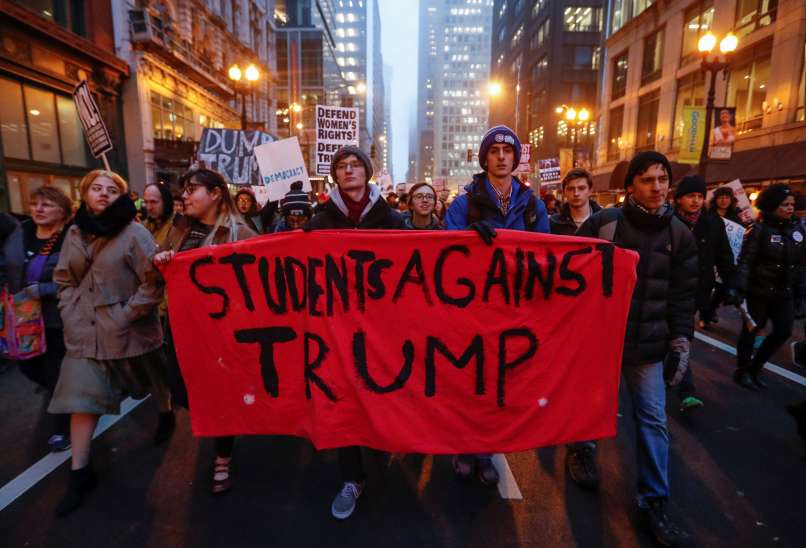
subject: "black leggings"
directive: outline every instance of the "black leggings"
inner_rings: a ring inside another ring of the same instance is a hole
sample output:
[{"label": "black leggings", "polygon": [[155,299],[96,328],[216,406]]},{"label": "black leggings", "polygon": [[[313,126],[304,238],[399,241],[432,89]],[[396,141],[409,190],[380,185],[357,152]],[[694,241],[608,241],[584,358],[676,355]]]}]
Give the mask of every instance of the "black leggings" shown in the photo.
[{"label": "black leggings", "polygon": [[[794,322],[794,310],[793,299],[789,297],[768,298],[748,297],[747,302],[748,312],[757,324],[757,329],[749,332],[743,322],[737,345],[737,365],[740,370],[753,374],[758,374],[766,363],[772,356],[791,336]],[[772,323],[772,332],[764,338],[763,343],[753,356],[753,349],[756,332],[764,328],[769,319]]]},{"label": "black leggings", "polygon": [[[27,360],[18,360],[18,366],[22,374],[46,390],[48,394],[47,398],[48,404],[58,381],[62,361],[66,352],[63,329],[46,328],[45,335],[47,352],[41,355]],[[70,414],[49,414],[52,427],[53,434],[69,435]]]},{"label": "black leggings", "polygon": [[338,449],[338,456],[340,469],[343,482],[352,482],[359,483],[365,480],[365,476],[361,448],[358,446],[343,447]]}]

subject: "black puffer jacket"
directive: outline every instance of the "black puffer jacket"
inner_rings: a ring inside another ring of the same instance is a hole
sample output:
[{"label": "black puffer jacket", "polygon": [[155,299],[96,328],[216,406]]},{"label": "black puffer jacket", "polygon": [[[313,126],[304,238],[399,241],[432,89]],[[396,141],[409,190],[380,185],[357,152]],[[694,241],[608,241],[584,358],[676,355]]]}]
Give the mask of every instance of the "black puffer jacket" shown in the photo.
[{"label": "black puffer jacket", "polygon": [[619,246],[639,252],[638,279],[632,298],[627,324],[623,361],[626,366],[654,363],[663,360],[668,350],[669,340],[683,336],[692,339],[694,330],[695,295],[697,284],[697,248],[690,231],[674,214],[672,208],[664,207],[660,214],[650,214],[628,200],[622,208],[605,209],[590,218],[581,226],[576,235],[610,239]]},{"label": "black puffer jacket", "polygon": [[330,192],[330,199],[317,209],[309,224],[311,229],[406,229],[400,213],[391,209],[385,200],[380,197],[380,193],[374,185],[369,185],[370,203],[356,226],[348,217],[347,210],[336,188]]},{"label": "black puffer jacket", "polygon": [[683,217],[679,217],[682,222],[691,229],[697,244],[698,254],[698,265],[697,308],[701,310],[710,305],[711,296],[715,283],[715,267],[726,287],[733,288],[735,284],[735,268],[733,254],[726,233],[725,224],[719,216],[709,215],[702,213],[694,226],[690,227]]},{"label": "black puffer jacket", "polygon": [[806,297],[803,281],[804,267],[806,260],[806,236],[802,227],[793,220],[783,220],[772,214],[763,214],[761,221],[753,225],[745,234],[738,265],[738,289],[741,294],[765,298],[794,298],[800,300]]},{"label": "black puffer jacket", "polygon": [[[551,234],[560,235],[575,235],[579,227],[578,228],[570,213],[570,207],[568,203],[564,203],[558,213],[551,215],[549,219],[550,223],[550,230]],[[589,200],[591,216],[602,209],[595,200]]]}]

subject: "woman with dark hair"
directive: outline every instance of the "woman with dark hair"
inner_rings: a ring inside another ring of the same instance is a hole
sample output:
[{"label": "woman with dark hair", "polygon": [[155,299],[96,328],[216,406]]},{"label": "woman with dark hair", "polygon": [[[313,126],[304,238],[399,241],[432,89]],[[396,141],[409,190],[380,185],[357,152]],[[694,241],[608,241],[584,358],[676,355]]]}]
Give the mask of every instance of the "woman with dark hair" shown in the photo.
[{"label": "woman with dark hair", "polygon": [[414,185],[411,189],[408,195],[408,211],[403,214],[403,220],[406,228],[416,230],[437,230],[441,229],[439,220],[434,213],[436,201],[436,193],[433,187],[429,183],[421,182]]},{"label": "woman with dark hair", "polygon": [[75,224],[68,229],[53,279],[59,286],[59,307],[64,326],[65,356],[48,412],[71,414],[72,461],[68,490],[55,511],[61,517],[78,508],[84,498],[95,486],[95,476],[90,463],[91,440],[101,414],[120,414],[120,403],[128,396],[140,399],[151,393],[163,413],[170,411],[170,401],[165,380],[165,358],[162,348],[163,338],[157,310],[163,294],[160,275],[151,263],[157,247],[149,231],[135,221],[136,208],[128,193],[128,184],[119,174],[97,169],[87,174],[80,183],[81,205],[75,217]]},{"label": "woman with dark hair", "polygon": [[441,226],[444,224],[444,220],[446,212],[448,207],[445,201],[438,197],[435,204],[434,213],[438,219]]},{"label": "woman with dark hair", "polygon": [[[740,304],[745,298],[749,315],[758,326],[750,331],[744,321],[737,345],[737,370],[734,376],[735,382],[745,388],[752,390],[764,389],[767,385],[759,378],[764,365],[791,335],[796,310],[802,311],[806,296],[803,277],[803,269],[806,262],[806,233],[794,216],[795,197],[786,184],[773,184],[766,188],[755,202],[761,212],[760,221],[755,223],[745,234],[738,266],[738,294],[726,300],[727,304]],[[757,351],[753,353],[755,335],[764,328],[768,321],[772,321],[772,332],[766,336]]]},{"label": "woman with dark hair", "polygon": [[158,245],[161,245],[163,240],[167,235],[173,222],[175,214],[174,209],[174,199],[167,185],[160,183],[152,183],[145,186],[143,197],[143,201],[146,212],[146,219],[143,224],[151,233]]},{"label": "woman with dark hair", "polygon": [[722,186],[716,189],[708,205],[708,212],[712,215],[717,215],[737,223],[741,224],[739,217],[739,209],[737,205],[737,200],[731,188]]},{"label": "woman with dark hair", "polygon": [[[40,300],[45,326],[46,353],[29,359],[18,361],[20,371],[29,379],[46,390],[49,402],[57,383],[65,350],[63,326],[58,308],[57,285],[53,280],[53,274],[58,262],[65,235],[65,228],[72,214],[71,201],[59,188],[51,186],[42,186],[32,192],[29,199],[31,219],[23,221],[17,237],[6,253],[12,254],[12,263],[24,265],[16,284],[27,297]],[[54,414],[52,422],[52,433],[47,442],[51,451],[63,451],[70,447],[69,427],[70,414]]]},{"label": "woman with dark hair", "polygon": [[237,211],[241,216],[247,225],[256,233],[265,233],[260,212],[259,211],[257,200],[253,190],[247,186],[239,188],[234,197],[234,201]]},{"label": "woman with dark hair", "polygon": [[[163,266],[173,260],[177,253],[209,246],[239,241],[256,236],[255,232],[244,223],[229,192],[226,181],[219,173],[206,169],[194,169],[183,175],[180,179],[185,207],[185,213],[182,222],[174,224],[168,235],[160,253],[154,256],[153,262],[157,266]],[[215,457],[211,490],[215,494],[226,492],[231,488],[230,467],[235,438],[231,436],[215,437]],[[174,393],[175,401],[188,408],[186,391],[180,375],[176,378],[179,394]],[[170,327],[167,327],[169,348],[173,348],[171,342]],[[176,364],[174,354],[172,366]]]}]

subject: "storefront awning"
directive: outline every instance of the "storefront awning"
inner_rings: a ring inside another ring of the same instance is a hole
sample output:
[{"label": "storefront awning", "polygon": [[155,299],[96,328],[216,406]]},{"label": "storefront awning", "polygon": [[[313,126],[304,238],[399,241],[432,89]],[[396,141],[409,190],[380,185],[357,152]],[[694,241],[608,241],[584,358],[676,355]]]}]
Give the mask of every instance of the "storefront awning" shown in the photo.
[{"label": "storefront awning", "polygon": [[748,182],[781,179],[806,178],[806,143],[800,142],[741,151],[734,151],[730,160],[724,161],[712,161],[707,164],[706,179],[708,183],[716,183],[727,182],[739,178],[743,183]]}]

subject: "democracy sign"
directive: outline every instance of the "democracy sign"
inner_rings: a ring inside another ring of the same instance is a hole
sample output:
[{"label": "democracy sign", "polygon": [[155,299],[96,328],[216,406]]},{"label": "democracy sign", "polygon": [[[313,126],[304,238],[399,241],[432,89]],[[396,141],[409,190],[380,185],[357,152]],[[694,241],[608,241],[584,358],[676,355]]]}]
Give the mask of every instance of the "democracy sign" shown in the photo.
[{"label": "democracy sign", "polygon": [[316,105],[316,171],[317,175],[330,175],[330,165],[333,154],[341,147],[347,145],[359,145],[359,109],[351,107],[336,107],[324,105]]},{"label": "democracy sign", "polygon": [[262,183],[267,189],[268,200],[275,201],[282,199],[289,190],[292,183],[299,181],[303,183],[302,189],[307,192],[311,192],[311,186],[297,136],[255,147],[255,154],[262,179]]},{"label": "democracy sign", "polygon": [[287,232],[180,253],[166,269],[170,322],[182,373],[189,391],[194,435],[281,434],[307,437],[319,448],[360,445],[393,452],[453,453],[512,451],[615,435],[620,366],[627,317],[636,276],[637,254],[601,240],[501,230],[490,247],[470,231],[342,231]]},{"label": "democracy sign", "polygon": [[197,158],[204,163],[205,167],[218,171],[234,185],[250,185],[255,186],[261,184],[254,152],[256,147],[276,140],[270,134],[259,131],[212,128],[205,128],[202,132],[197,153]]}]

